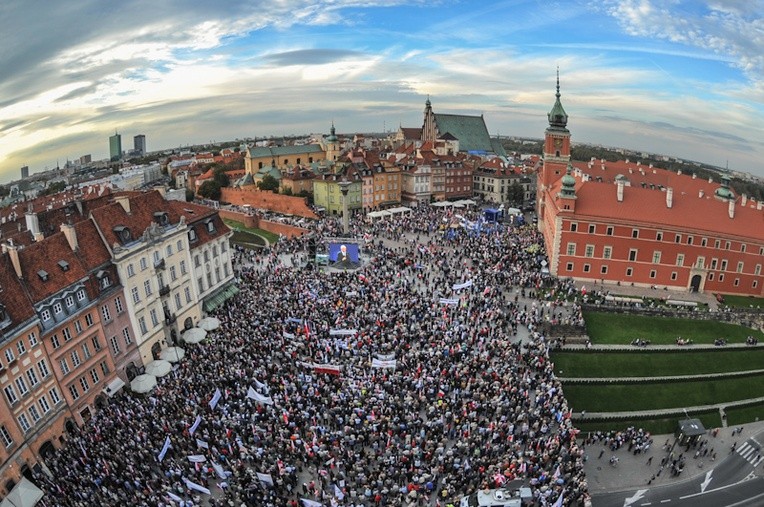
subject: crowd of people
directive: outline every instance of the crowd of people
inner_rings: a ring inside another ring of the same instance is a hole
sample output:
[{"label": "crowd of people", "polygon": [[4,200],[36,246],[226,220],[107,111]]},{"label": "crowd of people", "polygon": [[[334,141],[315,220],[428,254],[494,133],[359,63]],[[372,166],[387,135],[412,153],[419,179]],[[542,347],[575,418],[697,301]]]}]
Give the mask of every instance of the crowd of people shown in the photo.
[{"label": "crowd of people", "polygon": [[[583,467],[584,446],[570,420],[571,412],[549,359],[550,342],[537,330],[541,323],[581,324],[580,308],[562,302],[573,286],[542,274],[543,242],[534,227],[497,224],[480,231],[461,230],[448,234],[451,212],[424,206],[401,218],[371,223],[353,219],[352,235],[365,241],[362,266],[356,270],[317,268],[306,261],[302,239],[283,240],[264,252],[239,251],[236,270],[240,293],[215,313],[222,325],[200,344],[186,346],[186,358],[145,397],[121,392],[46,462],[50,473],[37,474],[46,505],[223,506],[457,506],[461,497],[482,489],[498,488],[517,479],[532,490],[535,506],[584,506],[589,498]],[[340,222],[325,218],[312,231],[319,239],[340,236]],[[542,293],[546,299],[536,301],[518,297],[522,291]]]}]

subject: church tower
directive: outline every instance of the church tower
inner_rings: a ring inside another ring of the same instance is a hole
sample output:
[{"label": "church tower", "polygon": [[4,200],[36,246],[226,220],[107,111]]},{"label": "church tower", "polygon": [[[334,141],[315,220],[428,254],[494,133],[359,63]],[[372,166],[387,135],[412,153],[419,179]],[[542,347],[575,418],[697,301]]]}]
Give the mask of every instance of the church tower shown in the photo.
[{"label": "church tower", "polygon": [[428,95],[425,105],[424,116],[421,138],[422,142],[435,141],[437,136],[435,119],[434,112],[433,114],[430,100]]},{"label": "church tower", "polygon": [[338,138],[336,135],[335,127],[333,121],[332,122],[330,130],[330,135],[326,137],[325,142],[326,159],[332,162],[336,161],[340,154],[340,148]]},{"label": "church tower", "polygon": [[543,166],[539,186],[547,187],[556,181],[565,174],[567,166],[570,160],[570,133],[567,127],[568,117],[560,101],[559,68],[557,74],[556,99],[554,104],[548,115],[549,126],[545,131],[545,141],[543,151]]}]

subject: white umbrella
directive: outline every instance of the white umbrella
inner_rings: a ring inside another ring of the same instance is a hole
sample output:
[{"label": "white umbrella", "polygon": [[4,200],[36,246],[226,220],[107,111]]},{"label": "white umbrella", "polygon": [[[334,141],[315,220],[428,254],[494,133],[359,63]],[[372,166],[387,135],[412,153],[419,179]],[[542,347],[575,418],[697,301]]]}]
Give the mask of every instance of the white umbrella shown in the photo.
[{"label": "white umbrella", "polygon": [[186,330],[182,335],[182,340],[186,343],[193,344],[201,342],[206,336],[208,332],[203,329],[197,327]]},{"label": "white umbrella", "polygon": [[217,329],[220,325],[220,320],[215,317],[206,317],[199,322],[198,327],[206,331],[211,331]]},{"label": "white umbrella", "polygon": [[171,363],[178,362],[183,358],[185,354],[185,350],[180,347],[169,347],[161,351],[160,355],[160,359],[171,362]]},{"label": "white umbrella", "polygon": [[505,210],[506,213],[510,215],[517,215],[521,214],[521,210],[517,208],[514,208],[510,207]]},{"label": "white umbrella", "polygon": [[145,366],[145,374],[152,375],[156,377],[162,377],[166,375],[171,371],[172,367],[171,362],[161,359],[152,361]]},{"label": "white umbrella", "polygon": [[157,380],[155,376],[147,374],[142,374],[133,379],[130,383],[130,386],[133,391],[137,393],[146,393],[152,390],[157,384]]}]

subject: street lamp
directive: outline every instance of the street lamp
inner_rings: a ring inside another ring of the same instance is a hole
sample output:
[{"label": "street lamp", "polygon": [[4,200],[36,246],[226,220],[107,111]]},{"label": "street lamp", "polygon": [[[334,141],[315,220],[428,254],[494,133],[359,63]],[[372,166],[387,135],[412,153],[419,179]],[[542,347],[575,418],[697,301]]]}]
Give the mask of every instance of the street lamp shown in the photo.
[{"label": "street lamp", "polygon": [[343,232],[345,236],[347,236],[349,227],[347,195],[351,184],[344,176],[343,180],[339,182],[340,190],[342,194],[343,218]]}]

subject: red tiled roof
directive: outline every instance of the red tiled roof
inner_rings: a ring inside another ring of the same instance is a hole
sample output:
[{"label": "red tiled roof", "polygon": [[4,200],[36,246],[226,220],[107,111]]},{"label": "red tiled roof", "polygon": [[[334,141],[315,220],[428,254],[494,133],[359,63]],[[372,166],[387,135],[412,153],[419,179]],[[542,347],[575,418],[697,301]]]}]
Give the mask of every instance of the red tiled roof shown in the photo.
[{"label": "red tiled roof", "polygon": [[174,224],[179,221],[179,214],[171,207],[167,205],[168,201],[164,200],[157,190],[143,193],[135,192],[125,192],[118,194],[129,196],[131,211],[129,215],[117,201],[92,211],[92,216],[109,246],[120,242],[113,230],[116,226],[125,226],[129,229],[133,238],[141,236],[154,220],[153,213],[157,211],[167,211],[170,223]]},{"label": "red tiled roof", "polygon": [[32,317],[34,314],[33,308],[26,294],[26,292],[18,278],[12,265],[9,254],[5,253],[0,256],[0,289],[0,301],[4,306],[13,326],[17,325]]},{"label": "red tiled roof", "polygon": [[[34,243],[18,251],[25,284],[33,302],[39,302],[84,278],[88,275],[79,259],[79,254],[72,251],[63,233],[57,233],[40,242]],[[65,272],[58,264],[59,260],[68,263],[68,268]],[[45,281],[37,274],[41,271],[45,271],[48,275]]]}]

